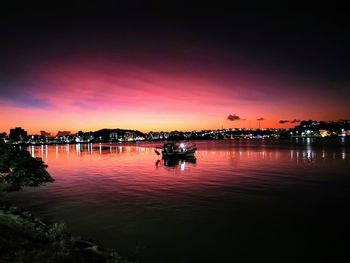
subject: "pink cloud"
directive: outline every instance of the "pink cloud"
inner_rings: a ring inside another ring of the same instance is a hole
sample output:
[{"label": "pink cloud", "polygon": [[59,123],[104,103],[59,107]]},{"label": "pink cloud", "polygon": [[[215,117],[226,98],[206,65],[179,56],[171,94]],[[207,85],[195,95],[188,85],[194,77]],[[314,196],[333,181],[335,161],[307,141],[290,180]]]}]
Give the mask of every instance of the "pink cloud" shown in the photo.
[{"label": "pink cloud", "polygon": [[[12,114],[11,118],[17,120],[17,124],[4,115],[2,121],[8,128],[21,123],[34,130],[83,129],[90,129],[108,127],[120,127],[141,129],[145,131],[152,130],[218,128],[224,125],[256,126],[256,119],[263,115],[265,119],[264,126],[277,127],[280,119],[290,119],[296,116],[303,119],[312,118],[322,119],[339,115],[338,108],[334,107],[336,101],[315,92],[316,83],[284,76],[285,75],[263,70],[251,69],[247,66],[213,66],[196,62],[183,64],[177,62],[157,63],[150,66],[112,58],[108,60],[94,59],[75,59],[53,63],[42,63],[34,67],[23,76],[22,82],[17,85],[17,93],[22,94],[22,100],[34,101],[37,108],[30,109],[14,104],[6,104],[7,110],[11,109]],[[226,122],[227,115],[233,112],[244,117],[247,121],[230,123]],[[325,104],[333,106],[325,115],[323,107]],[[41,118],[34,117],[39,113]]]}]

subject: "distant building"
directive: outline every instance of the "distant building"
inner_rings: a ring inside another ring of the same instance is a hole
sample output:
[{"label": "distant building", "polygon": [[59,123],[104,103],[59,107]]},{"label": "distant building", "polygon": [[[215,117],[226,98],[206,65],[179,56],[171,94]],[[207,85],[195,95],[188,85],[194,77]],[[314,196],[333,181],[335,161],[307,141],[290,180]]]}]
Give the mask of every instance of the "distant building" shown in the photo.
[{"label": "distant building", "polygon": [[46,136],[47,137],[51,135],[49,132],[44,131],[40,131],[40,135],[42,136]]},{"label": "distant building", "polygon": [[118,133],[116,131],[112,131],[110,134],[110,140],[113,141],[118,140]]},{"label": "distant building", "polygon": [[69,131],[58,131],[57,135],[56,136],[56,137],[60,137],[67,136],[71,135],[71,132]]},{"label": "distant building", "polygon": [[331,133],[327,130],[319,130],[320,136],[323,137],[327,137],[331,136]]},{"label": "distant building", "polygon": [[149,139],[153,140],[157,140],[160,139],[160,134],[157,132],[150,132],[149,135]]},{"label": "distant building", "polygon": [[4,133],[0,133],[0,141],[6,141],[6,134],[7,136],[6,132],[2,132]]},{"label": "distant building", "polygon": [[128,132],[125,132],[124,136],[124,140],[129,141],[134,141],[137,135],[135,132],[131,132],[127,131]]},{"label": "distant building", "polygon": [[10,140],[18,141],[22,141],[26,139],[28,134],[27,135],[27,131],[26,131],[20,127],[17,127],[13,129],[10,129],[10,134],[9,136]]}]

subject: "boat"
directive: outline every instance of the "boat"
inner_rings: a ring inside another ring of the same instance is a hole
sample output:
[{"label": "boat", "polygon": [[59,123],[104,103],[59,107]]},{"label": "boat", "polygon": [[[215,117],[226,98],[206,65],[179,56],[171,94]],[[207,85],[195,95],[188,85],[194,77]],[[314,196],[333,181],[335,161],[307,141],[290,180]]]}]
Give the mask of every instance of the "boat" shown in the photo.
[{"label": "boat", "polygon": [[166,143],[162,146],[156,147],[155,151],[157,155],[160,155],[160,152],[157,150],[161,150],[161,152],[162,156],[167,158],[172,157],[187,157],[194,156],[195,152],[197,148],[195,144],[185,143],[179,143],[169,142],[171,143]]}]

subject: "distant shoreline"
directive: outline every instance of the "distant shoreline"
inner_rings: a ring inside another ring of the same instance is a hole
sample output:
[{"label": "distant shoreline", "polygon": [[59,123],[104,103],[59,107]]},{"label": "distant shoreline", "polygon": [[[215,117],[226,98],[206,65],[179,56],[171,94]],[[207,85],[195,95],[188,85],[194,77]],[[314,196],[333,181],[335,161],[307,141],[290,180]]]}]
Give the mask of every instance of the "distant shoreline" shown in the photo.
[{"label": "distant shoreline", "polygon": [[329,137],[321,137],[311,136],[307,137],[303,136],[292,136],[294,137],[282,138],[245,138],[237,137],[230,139],[210,139],[206,138],[202,139],[184,139],[166,140],[162,139],[156,140],[150,140],[128,141],[98,141],[90,142],[86,141],[78,142],[58,142],[50,143],[52,142],[46,143],[9,143],[10,145],[17,146],[42,146],[61,145],[65,145],[88,144],[123,144],[128,143],[132,144],[139,143],[162,142],[183,141],[291,141],[301,139],[311,139],[321,141],[349,140],[350,140],[350,137],[343,137],[339,136]]}]

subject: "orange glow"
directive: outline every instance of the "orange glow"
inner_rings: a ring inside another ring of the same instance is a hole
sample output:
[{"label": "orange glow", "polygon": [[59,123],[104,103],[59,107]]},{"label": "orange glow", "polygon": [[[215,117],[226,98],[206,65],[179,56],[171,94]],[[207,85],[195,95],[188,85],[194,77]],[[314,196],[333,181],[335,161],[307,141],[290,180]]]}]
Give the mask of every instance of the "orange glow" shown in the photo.
[{"label": "orange glow", "polygon": [[[257,118],[262,117],[266,120],[260,122],[261,128],[288,128],[296,124],[279,124],[280,119],[315,119],[322,120],[342,118],[350,114],[350,110],[341,111],[341,106],[334,101],[321,97],[310,96],[307,89],[294,95],[293,84],[307,85],[302,82],[298,83],[288,82],[278,75],[268,78],[265,72],[256,72],[245,69],[236,70],[231,68],[219,71],[198,68],[192,72],[182,68],[175,70],[172,66],[147,68],[130,64],[120,64],[97,60],[88,60],[77,63],[64,63],[39,65],[26,73],[22,83],[17,84],[19,91],[15,100],[1,99],[0,111],[7,113],[0,116],[1,129],[8,132],[10,128],[21,126],[32,134],[44,130],[56,134],[58,130],[82,131],[92,131],[104,128],[113,128],[136,129],[144,132],[159,131],[209,129],[232,128],[237,127],[258,128]],[[234,121],[227,120],[228,114],[238,114],[242,120]],[[329,106],[325,114],[324,110],[325,103]]]}]

